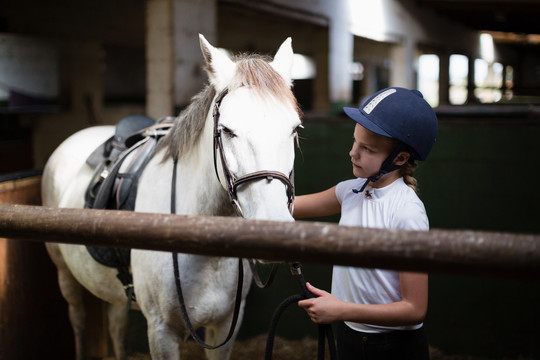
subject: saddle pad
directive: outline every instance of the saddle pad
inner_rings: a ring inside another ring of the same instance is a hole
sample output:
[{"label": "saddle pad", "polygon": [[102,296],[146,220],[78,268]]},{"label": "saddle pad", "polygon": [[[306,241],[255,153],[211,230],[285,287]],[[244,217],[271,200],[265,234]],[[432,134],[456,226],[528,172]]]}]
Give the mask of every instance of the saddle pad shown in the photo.
[{"label": "saddle pad", "polygon": [[86,246],[90,254],[96,261],[105,266],[118,268],[119,267],[130,267],[130,249],[120,248],[98,247],[90,246]]}]

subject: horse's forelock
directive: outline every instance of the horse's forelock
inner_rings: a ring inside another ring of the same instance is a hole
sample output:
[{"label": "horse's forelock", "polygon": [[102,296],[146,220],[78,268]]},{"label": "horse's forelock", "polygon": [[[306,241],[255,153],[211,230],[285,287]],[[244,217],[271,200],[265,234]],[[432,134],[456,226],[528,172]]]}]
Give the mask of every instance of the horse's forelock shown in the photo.
[{"label": "horse's forelock", "polygon": [[228,89],[231,90],[244,86],[250,86],[263,98],[271,97],[276,99],[281,102],[291,104],[294,108],[296,112],[300,115],[300,110],[296,99],[291,89],[282,77],[269,63],[270,58],[259,55],[242,55],[236,59],[237,71]]}]

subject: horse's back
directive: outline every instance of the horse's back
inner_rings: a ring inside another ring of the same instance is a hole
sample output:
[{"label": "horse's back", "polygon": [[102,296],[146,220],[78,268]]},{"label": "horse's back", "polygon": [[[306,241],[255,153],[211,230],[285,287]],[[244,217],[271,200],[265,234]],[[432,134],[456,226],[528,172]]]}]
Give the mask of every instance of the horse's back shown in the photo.
[{"label": "horse's back", "polygon": [[82,208],[84,205],[84,193],[89,183],[94,171],[91,167],[86,164],[86,160],[91,153],[101,144],[109,138],[114,135],[114,126],[98,126],[84,129],[72,135],[63,142],[59,146],[53,153],[45,165],[42,181],[42,197],[44,206]]}]

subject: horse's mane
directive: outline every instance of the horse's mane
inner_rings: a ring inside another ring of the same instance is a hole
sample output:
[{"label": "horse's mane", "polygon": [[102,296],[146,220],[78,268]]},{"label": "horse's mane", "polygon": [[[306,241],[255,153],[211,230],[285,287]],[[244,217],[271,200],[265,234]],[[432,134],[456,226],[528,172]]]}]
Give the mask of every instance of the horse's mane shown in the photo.
[{"label": "horse's mane", "polygon": [[[275,99],[281,102],[291,104],[300,116],[300,110],[297,101],[291,89],[285,81],[272,67],[269,63],[270,58],[259,55],[240,55],[235,58],[237,66],[236,73],[228,87],[230,92],[243,86],[251,86],[262,99]],[[211,84],[207,84],[203,90],[192,98],[192,102],[177,118],[173,127],[167,136],[161,141],[160,149],[166,148],[165,160],[169,158],[177,159],[194,146],[201,134],[213,100],[215,96],[215,89]]]}]

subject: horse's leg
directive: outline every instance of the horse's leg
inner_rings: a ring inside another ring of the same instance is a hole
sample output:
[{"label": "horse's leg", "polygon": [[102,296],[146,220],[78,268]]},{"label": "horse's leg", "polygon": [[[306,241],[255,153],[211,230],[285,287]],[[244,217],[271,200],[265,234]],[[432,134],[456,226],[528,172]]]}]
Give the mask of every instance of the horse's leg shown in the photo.
[{"label": "horse's leg", "polygon": [[[230,358],[233,347],[243,316],[245,300],[242,300],[239,312],[237,325],[232,337],[226,344],[214,350],[209,350],[205,349],[206,356],[208,360],[227,360]],[[209,325],[205,327],[205,342],[211,345],[218,345],[226,338],[230,330],[230,326],[233,315],[232,313],[222,322]]]},{"label": "horse's leg", "polygon": [[126,310],[126,306],[122,305],[108,304],[108,323],[109,333],[113,344],[115,355],[117,360],[126,360],[127,358],[124,343],[128,322],[128,311]]},{"label": "horse's leg", "polygon": [[57,244],[51,243],[46,244],[47,250],[51,258],[57,267],[59,287],[63,296],[68,303],[69,309],[69,317],[74,333],[75,338],[76,360],[84,360],[84,337],[86,317],[86,311],[84,306],[83,293],[83,288],[72,275],[63,258]]},{"label": "horse's leg", "polygon": [[147,316],[148,326],[148,338],[151,356],[153,360],[176,360],[180,359],[180,345],[179,347],[180,340],[177,333],[170,327],[162,322],[159,317],[150,320]]}]

